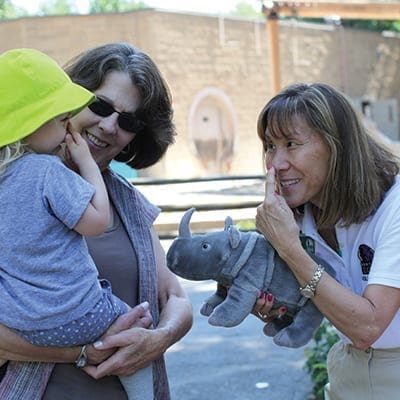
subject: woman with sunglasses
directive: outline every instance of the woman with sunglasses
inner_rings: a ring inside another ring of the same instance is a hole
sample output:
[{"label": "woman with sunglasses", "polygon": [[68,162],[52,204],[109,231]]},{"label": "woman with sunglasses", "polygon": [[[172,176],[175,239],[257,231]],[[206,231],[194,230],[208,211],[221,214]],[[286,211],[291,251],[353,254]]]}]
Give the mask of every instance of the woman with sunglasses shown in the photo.
[{"label": "woman with sunglasses", "polygon": [[[191,305],[176,278],[166,267],[164,251],[152,225],[160,210],[148,202],[134,187],[111,171],[109,164],[114,159],[125,162],[137,169],[151,166],[159,160],[173,141],[175,132],[172,117],[171,101],[167,87],[156,66],[146,54],[126,43],[114,43],[95,48],[83,53],[69,63],[66,69],[72,80],[96,94],[98,100],[71,119],[72,129],[80,133],[88,145],[91,153],[102,173],[111,203],[111,221],[104,234],[86,239],[90,254],[94,260],[100,277],[110,281],[115,294],[132,307],[132,311],[118,318],[101,340],[85,346],[60,348],[32,346],[4,326],[0,326],[0,356],[6,359],[20,361],[44,361],[57,363],[50,377],[43,399],[82,399],[92,396],[98,399],[126,399],[127,397],[118,377],[132,374],[152,363],[154,399],[166,400],[170,398],[163,353],[189,330],[192,322]],[[143,302],[148,302],[154,328],[147,330],[146,311]],[[77,169],[70,157],[66,157],[66,162],[71,168]]]}]

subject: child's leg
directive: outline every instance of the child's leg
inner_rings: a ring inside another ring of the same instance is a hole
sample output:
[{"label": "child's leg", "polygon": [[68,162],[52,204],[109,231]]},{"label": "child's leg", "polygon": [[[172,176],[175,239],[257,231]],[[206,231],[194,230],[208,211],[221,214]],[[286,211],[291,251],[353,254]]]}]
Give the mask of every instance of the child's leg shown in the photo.
[{"label": "child's leg", "polygon": [[104,280],[100,280],[103,290],[102,296],[91,310],[79,318],[58,326],[48,329],[34,329],[30,331],[22,330],[16,330],[17,333],[30,343],[39,346],[44,346],[65,347],[82,345],[92,343],[98,339],[120,315],[129,311],[130,307],[121,300],[112,294],[110,285]]},{"label": "child's leg", "polygon": [[127,396],[129,400],[153,400],[154,396],[153,389],[153,384],[152,363],[150,365],[138,371],[134,374],[129,376],[123,376],[119,377],[120,380],[126,392]]}]

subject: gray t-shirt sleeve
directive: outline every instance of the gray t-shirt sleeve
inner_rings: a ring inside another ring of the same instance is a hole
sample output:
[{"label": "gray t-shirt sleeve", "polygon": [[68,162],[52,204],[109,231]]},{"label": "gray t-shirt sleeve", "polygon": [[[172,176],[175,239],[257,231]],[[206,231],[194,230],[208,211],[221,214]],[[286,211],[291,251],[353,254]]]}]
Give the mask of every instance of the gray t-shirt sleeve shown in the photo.
[{"label": "gray t-shirt sleeve", "polygon": [[[49,212],[54,214],[59,220],[71,229],[76,225],[90,202],[95,192],[94,187],[80,176],[62,165],[54,164],[53,169],[48,169],[43,181],[43,200],[47,204]],[[54,176],[58,176],[55,181]]]}]

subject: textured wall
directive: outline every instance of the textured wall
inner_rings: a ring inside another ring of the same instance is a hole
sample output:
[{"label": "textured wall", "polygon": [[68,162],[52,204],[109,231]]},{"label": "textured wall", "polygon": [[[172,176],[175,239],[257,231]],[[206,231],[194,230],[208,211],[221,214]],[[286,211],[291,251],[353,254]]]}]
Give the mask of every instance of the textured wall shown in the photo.
[{"label": "textured wall", "polygon": [[[234,18],[223,18],[207,15],[169,12],[149,9],[126,13],[27,18],[0,22],[0,52],[17,47],[33,47],[44,51],[62,64],[68,59],[86,48],[112,41],[127,41],[146,51],[156,62],[170,86],[174,101],[175,119],[178,131],[177,141],[160,164],[139,174],[161,177],[182,177],[203,176],[207,174],[192,152],[188,138],[188,113],[196,95],[205,88],[217,88],[229,97],[235,111],[239,129],[229,174],[262,174],[261,148],[256,135],[256,119],[260,110],[271,95],[268,42],[264,21]],[[400,104],[400,75],[397,67],[400,60],[400,39],[384,37],[378,33],[336,28],[327,25],[298,23],[294,21],[281,21],[280,25],[281,73],[282,86],[297,81],[325,81],[343,90],[350,96],[356,98],[396,98]]]}]

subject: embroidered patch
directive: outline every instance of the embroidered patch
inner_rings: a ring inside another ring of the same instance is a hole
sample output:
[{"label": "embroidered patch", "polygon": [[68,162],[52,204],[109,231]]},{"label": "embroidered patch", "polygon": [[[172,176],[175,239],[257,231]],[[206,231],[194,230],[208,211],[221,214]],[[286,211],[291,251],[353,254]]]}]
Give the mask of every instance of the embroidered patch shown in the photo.
[{"label": "embroidered patch", "polygon": [[314,239],[301,233],[300,234],[300,239],[303,247],[307,252],[311,254],[315,254],[315,243]]},{"label": "embroidered patch", "polygon": [[364,275],[368,275],[370,271],[371,266],[374,254],[374,250],[368,246],[364,244],[359,245],[358,253],[358,257],[360,261],[363,276]]}]

